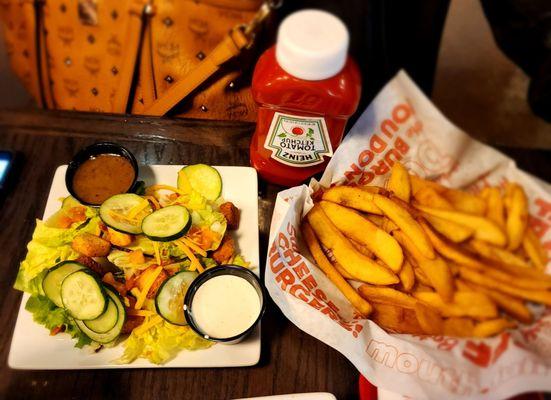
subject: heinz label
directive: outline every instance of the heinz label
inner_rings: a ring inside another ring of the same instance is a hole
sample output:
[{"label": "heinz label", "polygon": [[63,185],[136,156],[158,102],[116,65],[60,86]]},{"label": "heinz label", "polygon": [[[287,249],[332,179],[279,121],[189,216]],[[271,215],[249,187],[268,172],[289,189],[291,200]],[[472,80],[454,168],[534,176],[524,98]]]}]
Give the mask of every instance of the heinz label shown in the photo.
[{"label": "heinz label", "polygon": [[322,163],[324,156],[332,157],[333,153],[326,124],[323,117],[303,117],[276,112],[273,117],[264,146],[264,147],[272,152],[270,157],[288,166],[301,167],[307,167]]}]

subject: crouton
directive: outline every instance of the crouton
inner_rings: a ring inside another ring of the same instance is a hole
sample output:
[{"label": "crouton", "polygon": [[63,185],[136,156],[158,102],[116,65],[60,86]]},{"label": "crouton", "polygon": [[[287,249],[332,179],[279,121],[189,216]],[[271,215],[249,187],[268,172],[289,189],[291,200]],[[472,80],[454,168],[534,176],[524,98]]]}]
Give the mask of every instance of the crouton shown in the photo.
[{"label": "crouton", "polygon": [[72,244],[72,248],[79,253],[89,257],[103,257],[108,255],[110,251],[111,245],[108,241],[94,235],[87,233],[82,233],[74,237]]},{"label": "crouton", "polygon": [[228,229],[233,230],[237,230],[239,226],[240,212],[238,208],[234,204],[230,202],[226,202],[219,206],[220,211],[224,216],[227,222]]}]

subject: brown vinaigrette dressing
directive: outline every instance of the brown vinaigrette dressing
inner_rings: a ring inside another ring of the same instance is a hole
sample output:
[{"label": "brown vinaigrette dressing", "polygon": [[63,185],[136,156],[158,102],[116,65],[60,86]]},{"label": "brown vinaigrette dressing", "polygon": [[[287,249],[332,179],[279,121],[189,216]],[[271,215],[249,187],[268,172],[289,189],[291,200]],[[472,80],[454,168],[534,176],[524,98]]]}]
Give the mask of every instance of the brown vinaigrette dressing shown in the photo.
[{"label": "brown vinaigrette dressing", "polygon": [[116,194],[124,193],[128,191],[134,180],[135,176],[135,172],[131,163],[125,158],[121,156],[112,154],[102,154],[87,160],[78,167],[73,178],[73,189],[78,198],[90,204],[98,205],[104,202],[108,198]]}]

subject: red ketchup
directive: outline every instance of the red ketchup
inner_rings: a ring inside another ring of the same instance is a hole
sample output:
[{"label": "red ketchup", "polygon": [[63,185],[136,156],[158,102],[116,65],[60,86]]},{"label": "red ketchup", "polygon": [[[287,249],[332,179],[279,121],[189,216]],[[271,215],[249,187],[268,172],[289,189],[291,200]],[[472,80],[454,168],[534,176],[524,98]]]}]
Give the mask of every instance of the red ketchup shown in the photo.
[{"label": "red ketchup", "polygon": [[342,139],[347,120],[356,111],[361,93],[361,78],[357,65],[348,55],[349,34],[345,26],[338,18],[327,12],[316,10],[303,10],[290,15],[280,24],[276,45],[266,51],[260,58],[255,68],[252,84],[253,97],[259,105],[257,126],[251,142],[250,151],[251,164],[266,181],[286,186],[294,186],[324,169]]}]

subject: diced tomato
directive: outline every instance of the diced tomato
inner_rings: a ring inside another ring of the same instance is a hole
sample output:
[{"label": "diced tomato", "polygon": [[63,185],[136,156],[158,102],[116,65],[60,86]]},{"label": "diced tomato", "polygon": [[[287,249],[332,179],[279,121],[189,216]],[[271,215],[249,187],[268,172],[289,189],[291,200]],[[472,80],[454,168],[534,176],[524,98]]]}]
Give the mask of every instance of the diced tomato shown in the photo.
[{"label": "diced tomato", "polygon": [[70,228],[73,222],[73,221],[69,216],[63,215],[57,219],[57,227],[59,228],[66,229]]},{"label": "diced tomato", "polygon": [[115,280],[114,276],[110,271],[103,276],[102,281],[114,287],[121,296],[126,296],[127,289],[126,288],[125,284],[122,283]]},{"label": "diced tomato", "polygon": [[50,335],[53,336],[57,335],[59,333],[63,332],[65,329],[64,325],[60,325],[60,326],[52,328],[50,332]]},{"label": "diced tomato", "polygon": [[72,219],[73,222],[77,222],[84,221],[86,218],[86,211],[85,207],[80,206],[76,206],[68,209],[66,211],[67,216]]}]

